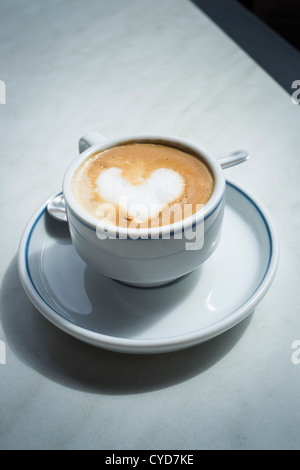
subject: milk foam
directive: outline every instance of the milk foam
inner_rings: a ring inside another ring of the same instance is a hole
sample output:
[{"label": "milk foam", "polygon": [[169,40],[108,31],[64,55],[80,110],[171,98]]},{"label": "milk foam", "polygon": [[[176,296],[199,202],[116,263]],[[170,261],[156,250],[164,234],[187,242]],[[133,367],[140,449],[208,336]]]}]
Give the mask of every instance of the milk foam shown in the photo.
[{"label": "milk foam", "polygon": [[157,216],[164,208],[182,195],[185,185],[184,180],[181,175],[172,169],[162,168],[153,171],[149,178],[138,184],[132,184],[129,179],[123,177],[121,168],[111,167],[101,172],[97,179],[97,189],[100,197],[126,211],[128,215],[138,223],[146,222],[149,218]]},{"label": "milk foam", "polygon": [[72,191],[78,204],[93,218],[111,225],[130,228],[158,227],[174,223],[190,215],[185,213],[186,208],[194,214],[199,204],[206,204],[213,192],[214,186],[214,178],[209,168],[202,159],[177,148],[165,145],[146,143],[130,143],[110,148],[92,155],[81,164],[74,174],[72,180]]}]

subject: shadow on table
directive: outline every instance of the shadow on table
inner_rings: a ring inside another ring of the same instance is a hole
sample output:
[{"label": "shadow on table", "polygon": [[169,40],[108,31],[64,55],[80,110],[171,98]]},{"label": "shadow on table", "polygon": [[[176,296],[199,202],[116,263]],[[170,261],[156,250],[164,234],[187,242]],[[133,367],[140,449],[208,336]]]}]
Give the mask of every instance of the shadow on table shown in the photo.
[{"label": "shadow on table", "polygon": [[232,329],[209,341],[185,350],[169,353],[150,355],[138,355],[124,354],[107,351],[84,343],[59,330],[44,318],[32,304],[24,291],[19,278],[17,266],[17,257],[15,256],[7,269],[1,288],[1,321],[5,335],[5,341],[13,353],[24,363],[44,376],[65,386],[75,389],[92,393],[109,394],[123,394],[142,393],[167,387],[187,380],[201,373],[216,363],[231,350],[244,333],[251,320],[251,315]]}]

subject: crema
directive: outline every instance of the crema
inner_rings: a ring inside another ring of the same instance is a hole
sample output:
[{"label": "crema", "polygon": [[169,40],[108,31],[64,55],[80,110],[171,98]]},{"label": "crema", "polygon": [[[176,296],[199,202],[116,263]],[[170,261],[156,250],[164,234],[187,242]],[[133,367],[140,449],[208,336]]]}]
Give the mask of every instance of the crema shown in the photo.
[{"label": "crema", "polygon": [[203,160],[181,149],[158,143],[139,143],[122,144],[96,153],[87,158],[77,169],[73,176],[71,185],[73,194],[79,206],[89,215],[101,222],[117,226],[132,228],[145,228],[162,226],[179,221],[193,214],[209,201],[214,189],[214,180],[209,167]]}]

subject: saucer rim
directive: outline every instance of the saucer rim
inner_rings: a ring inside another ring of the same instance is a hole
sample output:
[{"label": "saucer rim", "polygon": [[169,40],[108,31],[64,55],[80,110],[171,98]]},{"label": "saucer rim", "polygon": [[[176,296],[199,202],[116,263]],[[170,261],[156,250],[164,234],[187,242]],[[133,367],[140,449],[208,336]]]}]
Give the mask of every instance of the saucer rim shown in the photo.
[{"label": "saucer rim", "polygon": [[[230,186],[249,201],[259,213],[263,220],[267,231],[270,245],[270,252],[269,261],[262,279],[248,299],[234,311],[230,312],[226,317],[219,321],[202,329],[174,336],[155,339],[133,339],[110,336],[87,329],[64,318],[45,301],[37,289],[30,275],[26,254],[32,233],[39,220],[46,213],[48,201],[53,197],[53,195],[33,213],[26,225],[20,241],[18,253],[18,270],[21,282],[26,293],[33,304],[45,318],[61,330],[78,339],[92,345],[116,352],[141,354],[148,353],[160,353],[176,351],[197,345],[223,333],[231,328],[247,317],[255,308],[268,291],[274,279],[277,270],[279,258],[279,244],[275,226],[269,213],[261,202],[247,190],[227,179],[225,184]],[[57,195],[62,192],[58,190]]]}]

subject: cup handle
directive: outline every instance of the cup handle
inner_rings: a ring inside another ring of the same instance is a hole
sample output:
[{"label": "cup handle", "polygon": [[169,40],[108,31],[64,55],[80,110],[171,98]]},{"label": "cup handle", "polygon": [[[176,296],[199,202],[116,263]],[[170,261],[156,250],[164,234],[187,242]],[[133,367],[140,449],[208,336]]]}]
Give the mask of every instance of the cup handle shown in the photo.
[{"label": "cup handle", "polygon": [[91,132],[81,137],[79,141],[79,153],[81,153],[93,146],[101,143],[107,139],[104,136],[97,132]]}]

